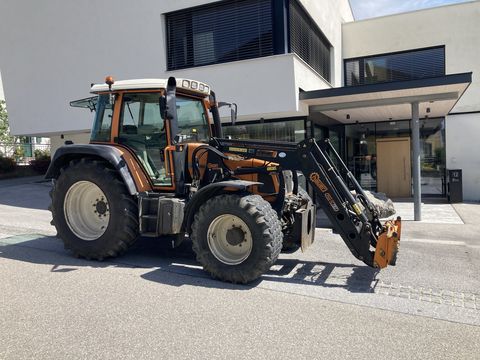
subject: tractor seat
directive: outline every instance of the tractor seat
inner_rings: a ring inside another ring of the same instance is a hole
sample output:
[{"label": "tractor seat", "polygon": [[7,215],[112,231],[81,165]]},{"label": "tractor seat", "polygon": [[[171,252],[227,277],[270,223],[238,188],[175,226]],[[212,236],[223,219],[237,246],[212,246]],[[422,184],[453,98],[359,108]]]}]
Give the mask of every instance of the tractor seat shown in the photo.
[{"label": "tractor seat", "polygon": [[138,132],[138,128],[134,125],[123,125],[122,128],[122,133],[125,134],[137,134]]}]

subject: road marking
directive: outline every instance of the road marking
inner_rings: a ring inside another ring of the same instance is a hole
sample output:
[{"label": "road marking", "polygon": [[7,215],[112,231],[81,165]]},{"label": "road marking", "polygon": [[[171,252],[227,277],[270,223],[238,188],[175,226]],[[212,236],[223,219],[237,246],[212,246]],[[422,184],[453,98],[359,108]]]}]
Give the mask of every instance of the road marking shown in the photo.
[{"label": "road marking", "polygon": [[464,246],[467,244],[463,241],[459,241],[443,240],[422,239],[417,238],[402,238],[400,243],[405,242],[428,243],[428,244],[449,245]]}]

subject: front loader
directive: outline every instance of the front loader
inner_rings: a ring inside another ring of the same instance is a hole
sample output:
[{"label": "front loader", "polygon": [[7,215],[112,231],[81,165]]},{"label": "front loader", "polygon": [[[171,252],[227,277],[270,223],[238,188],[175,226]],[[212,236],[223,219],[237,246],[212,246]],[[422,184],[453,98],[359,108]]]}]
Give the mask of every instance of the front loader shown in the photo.
[{"label": "front loader", "polygon": [[[115,82],[108,76],[105,83],[92,85],[92,97],[72,102],[71,106],[89,108],[96,115],[89,145],[66,144],[57,150],[46,176],[53,181],[51,210],[54,224],[67,249],[77,256],[100,260],[122,254],[141,236],[170,242],[175,248],[189,235],[198,261],[214,277],[228,282],[247,283],[258,278],[275,263],[281,250],[307,249],[315,239],[316,207],[307,192],[299,186],[299,173],[303,174],[316,194],[316,199],[354,256],[369,266],[379,268],[395,264],[400,239],[401,219],[380,223],[377,212],[354,177],[349,171],[328,140],[305,139],[298,144],[260,140],[236,140],[224,138],[219,113],[219,106],[226,105],[232,107],[232,119],[236,118],[236,105],[217,102],[215,94],[207,84],[189,79],[146,79]],[[350,191],[345,177],[356,192]]]}]

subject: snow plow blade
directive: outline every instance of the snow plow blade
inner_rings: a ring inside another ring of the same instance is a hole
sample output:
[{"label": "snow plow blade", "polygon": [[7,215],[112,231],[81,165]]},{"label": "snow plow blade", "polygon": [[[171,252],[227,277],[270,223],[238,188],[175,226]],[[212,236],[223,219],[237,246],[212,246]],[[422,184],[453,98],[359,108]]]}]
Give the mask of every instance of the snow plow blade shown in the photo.
[{"label": "snow plow blade", "polygon": [[377,240],[377,244],[374,256],[374,266],[378,268],[384,268],[390,265],[394,266],[396,262],[399,246],[401,234],[401,220],[399,216],[395,221],[391,220],[387,221],[384,225],[384,231],[380,235]]}]

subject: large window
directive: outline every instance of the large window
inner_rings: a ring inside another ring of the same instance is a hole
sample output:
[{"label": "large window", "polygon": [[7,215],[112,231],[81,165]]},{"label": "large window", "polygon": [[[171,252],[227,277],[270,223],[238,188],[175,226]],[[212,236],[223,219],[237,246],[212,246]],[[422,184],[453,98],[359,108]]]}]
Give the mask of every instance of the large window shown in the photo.
[{"label": "large window", "polygon": [[345,86],[351,86],[377,83],[410,80],[441,76],[445,74],[445,55],[444,46],[390,54],[352,59],[345,60]]},{"label": "large window", "polygon": [[331,45],[313,20],[301,6],[297,0],[290,0],[290,44],[291,52],[294,52],[322,76],[325,80],[330,81],[331,65],[330,59]]},{"label": "large window", "polygon": [[274,122],[251,124],[239,124],[232,126],[224,126],[223,130],[224,132],[224,136],[234,139],[261,139],[274,141],[291,142],[297,143],[305,139],[305,123],[303,119],[298,120],[282,121]]},{"label": "large window", "polygon": [[168,70],[172,70],[190,67],[268,56],[273,54],[272,13],[272,0],[232,0],[166,14],[167,32],[167,44]]}]

